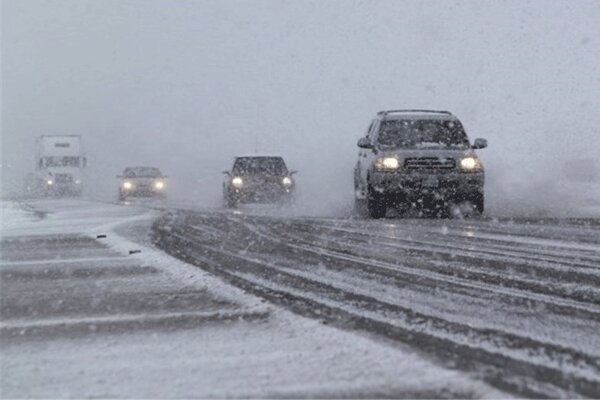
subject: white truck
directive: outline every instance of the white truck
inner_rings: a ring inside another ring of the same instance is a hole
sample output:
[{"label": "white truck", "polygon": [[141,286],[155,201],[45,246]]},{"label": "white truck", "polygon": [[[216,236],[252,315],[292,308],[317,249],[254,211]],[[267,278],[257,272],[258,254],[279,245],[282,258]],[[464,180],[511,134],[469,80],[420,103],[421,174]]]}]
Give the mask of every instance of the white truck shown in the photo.
[{"label": "white truck", "polygon": [[86,166],[86,158],[83,150],[81,136],[77,135],[43,135],[36,138],[36,172],[29,178],[26,186],[30,194],[46,196],[78,196],[82,194],[84,181],[83,173]]}]

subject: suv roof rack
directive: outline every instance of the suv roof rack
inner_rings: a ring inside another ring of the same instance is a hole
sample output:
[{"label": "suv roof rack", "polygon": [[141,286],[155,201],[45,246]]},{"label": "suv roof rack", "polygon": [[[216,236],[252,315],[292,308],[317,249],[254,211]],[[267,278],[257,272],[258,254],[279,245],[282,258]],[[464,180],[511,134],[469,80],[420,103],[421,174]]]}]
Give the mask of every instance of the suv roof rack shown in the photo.
[{"label": "suv roof rack", "polygon": [[394,113],[416,113],[414,112],[423,113],[436,113],[440,114],[453,115],[448,111],[440,110],[436,110],[414,109],[400,109],[398,110],[386,110],[380,111],[376,114],[382,116],[383,116]]}]

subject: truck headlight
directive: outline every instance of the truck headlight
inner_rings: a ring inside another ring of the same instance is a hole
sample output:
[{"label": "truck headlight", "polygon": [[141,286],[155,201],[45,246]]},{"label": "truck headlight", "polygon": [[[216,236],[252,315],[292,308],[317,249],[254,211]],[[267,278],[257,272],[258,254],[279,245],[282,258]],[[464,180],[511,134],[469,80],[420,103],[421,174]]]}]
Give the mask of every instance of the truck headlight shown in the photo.
[{"label": "truck headlight", "polygon": [[241,177],[233,177],[231,181],[231,183],[234,187],[239,189],[240,188],[243,186],[243,181]]},{"label": "truck headlight", "polygon": [[133,186],[133,184],[129,181],[124,181],[122,185],[124,189],[131,189]]},{"label": "truck headlight", "polygon": [[292,185],[292,179],[288,177],[284,177],[282,180],[282,183],[283,185],[288,187]]},{"label": "truck headlight", "polygon": [[390,156],[382,156],[384,157],[379,157],[374,160],[374,166],[376,170],[381,171],[397,171],[400,167],[400,163],[397,157]]},{"label": "truck headlight", "polygon": [[478,171],[482,169],[482,164],[478,157],[474,156],[469,156],[461,159],[459,163],[462,170],[465,171],[469,172]]},{"label": "truck headlight", "polygon": [[156,181],[154,186],[155,186],[156,189],[161,190],[163,189],[165,185],[163,181]]}]

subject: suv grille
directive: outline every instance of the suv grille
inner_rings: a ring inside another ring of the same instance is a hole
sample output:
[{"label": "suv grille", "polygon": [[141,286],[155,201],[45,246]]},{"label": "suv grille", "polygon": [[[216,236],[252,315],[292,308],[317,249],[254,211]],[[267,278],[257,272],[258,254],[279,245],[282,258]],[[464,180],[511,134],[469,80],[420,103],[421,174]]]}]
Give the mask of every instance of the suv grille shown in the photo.
[{"label": "suv grille", "polygon": [[55,174],[55,179],[56,183],[61,183],[65,184],[72,183],[73,181],[73,177],[69,174]]},{"label": "suv grille", "polygon": [[409,158],[405,159],[404,165],[405,169],[412,170],[417,170],[424,169],[428,170],[445,169],[451,169],[455,168],[455,160],[452,158],[423,157],[422,157],[418,158]]}]

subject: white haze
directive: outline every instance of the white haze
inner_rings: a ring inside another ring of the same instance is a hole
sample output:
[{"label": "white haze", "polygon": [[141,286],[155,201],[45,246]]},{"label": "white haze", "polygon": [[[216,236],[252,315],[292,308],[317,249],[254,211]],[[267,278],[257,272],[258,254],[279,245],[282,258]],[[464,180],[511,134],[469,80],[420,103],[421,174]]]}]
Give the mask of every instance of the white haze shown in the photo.
[{"label": "white haze", "polygon": [[[222,170],[230,167],[232,157],[240,153],[283,153],[290,168],[299,170],[300,211],[317,214],[343,213],[352,202],[352,171],[357,153],[356,142],[377,110],[388,108],[449,109],[462,120],[471,139],[486,136],[491,146],[479,153],[487,167],[487,199],[490,210],[497,212],[560,212],[579,201],[588,201],[600,184],[598,159],[600,148],[600,1],[191,1],[60,1],[15,1],[2,2],[2,176],[3,196],[19,191],[24,175],[33,169],[33,137],[43,134],[82,134],[89,161],[88,196],[113,200],[116,195],[115,175],[127,165],[157,165],[170,176],[171,198],[208,206],[220,204]],[[564,170],[574,163],[592,170],[580,185],[573,186]]]}]

